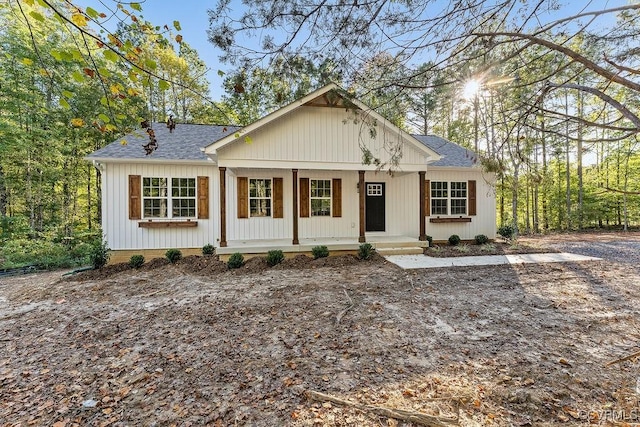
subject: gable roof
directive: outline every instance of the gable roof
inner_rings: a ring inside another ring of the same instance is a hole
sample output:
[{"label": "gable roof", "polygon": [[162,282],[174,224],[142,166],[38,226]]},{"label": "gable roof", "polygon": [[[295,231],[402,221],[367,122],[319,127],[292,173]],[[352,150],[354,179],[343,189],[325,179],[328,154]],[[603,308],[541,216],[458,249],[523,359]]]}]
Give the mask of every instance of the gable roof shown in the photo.
[{"label": "gable roof", "polygon": [[[147,156],[142,146],[149,142],[149,137],[145,129],[139,129],[126,135],[85,157],[89,160],[102,161],[133,160],[154,161],[210,161],[209,157],[204,153],[203,148],[231,133],[235,132],[240,128],[233,126],[207,125],[193,124],[177,124],[173,132],[170,132],[165,123],[154,122],[152,125],[159,148]],[[127,144],[122,145],[123,139]]]},{"label": "gable roof", "polygon": [[428,165],[431,167],[473,167],[478,166],[476,153],[457,144],[435,135],[412,135],[423,144],[441,155],[440,159]]},{"label": "gable roof", "polygon": [[[390,122],[378,113],[371,109],[363,103],[355,99],[344,96],[344,90],[334,83],[331,83],[299,99],[280,109],[273,112],[253,123],[237,131],[226,136],[212,144],[205,149],[206,153],[212,155],[218,150],[230,144],[237,142],[254,131],[292,112],[303,105],[317,105],[316,101],[320,99],[332,106],[338,106],[346,109],[346,103],[356,107],[360,110],[365,111],[368,117],[385,125],[383,127],[400,136],[411,144],[420,151],[426,154],[431,161],[436,161],[440,159],[440,155],[427,145],[422,143],[413,136],[405,132]],[[333,94],[338,96],[328,96]]]}]

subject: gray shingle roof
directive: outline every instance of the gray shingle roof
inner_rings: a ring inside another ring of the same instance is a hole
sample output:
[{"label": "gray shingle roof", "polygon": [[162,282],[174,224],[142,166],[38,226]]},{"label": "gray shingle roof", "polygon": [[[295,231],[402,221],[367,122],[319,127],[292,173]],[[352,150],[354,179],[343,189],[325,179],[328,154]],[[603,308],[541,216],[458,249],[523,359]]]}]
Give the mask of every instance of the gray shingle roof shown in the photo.
[{"label": "gray shingle roof", "polygon": [[[171,134],[164,123],[153,123],[153,127],[158,143],[158,149],[151,154],[147,156],[142,146],[149,142],[149,137],[145,129],[139,129],[90,154],[86,159],[143,160],[173,160],[204,161],[209,160],[201,149],[241,128],[232,126],[189,124],[177,124],[175,129]],[[442,156],[440,160],[431,164],[431,166],[456,167],[475,167],[477,157],[472,151],[437,136],[431,135],[412,135],[422,143]],[[122,140],[128,141],[126,145],[121,144]]]},{"label": "gray shingle roof", "polygon": [[472,167],[477,165],[477,155],[472,151],[438,136],[430,135],[412,135],[425,145],[442,156],[440,160],[430,164],[430,166],[455,167]]},{"label": "gray shingle roof", "polygon": [[[153,123],[152,125],[159,147],[151,154],[147,156],[142,146],[149,142],[149,137],[145,129],[139,129],[90,154],[86,159],[111,159],[150,160],[175,160],[206,161],[208,158],[201,149],[239,129],[238,127],[228,126],[189,124],[178,124],[171,134],[165,123]],[[126,145],[121,144],[122,140],[128,141]]]}]

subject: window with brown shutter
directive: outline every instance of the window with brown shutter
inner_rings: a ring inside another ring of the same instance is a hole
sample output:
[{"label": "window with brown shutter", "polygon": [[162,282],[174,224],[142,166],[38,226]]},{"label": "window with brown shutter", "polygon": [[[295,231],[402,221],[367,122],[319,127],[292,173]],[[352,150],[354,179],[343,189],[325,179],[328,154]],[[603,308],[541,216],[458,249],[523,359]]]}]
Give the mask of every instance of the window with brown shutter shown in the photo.
[{"label": "window with brown shutter", "polygon": [[209,177],[205,176],[197,176],[197,194],[198,200],[197,215],[199,219],[209,219]]},{"label": "window with brown shutter", "polygon": [[476,180],[468,180],[468,215],[476,215],[477,209],[476,185]]},{"label": "window with brown shutter", "polygon": [[310,211],[309,207],[310,203],[309,184],[309,178],[300,178],[300,190],[299,188],[300,196],[300,217],[310,217]]},{"label": "window with brown shutter", "polygon": [[332,186],[332,217],[342,217],[342,192],[341,179],[333,179]]},{"label": "window with brown shutter", "polygon": [[237,218],[248,218],[248,177],[237,177]]},{"label": "window with brown shutter", "polygon": [[283,178],[273,178],[273,218],[283,218]]},{"label": "window with brown shutter", "polygon": [[141,175],[129,175],[129,220],[137,220],[141,219]]}]

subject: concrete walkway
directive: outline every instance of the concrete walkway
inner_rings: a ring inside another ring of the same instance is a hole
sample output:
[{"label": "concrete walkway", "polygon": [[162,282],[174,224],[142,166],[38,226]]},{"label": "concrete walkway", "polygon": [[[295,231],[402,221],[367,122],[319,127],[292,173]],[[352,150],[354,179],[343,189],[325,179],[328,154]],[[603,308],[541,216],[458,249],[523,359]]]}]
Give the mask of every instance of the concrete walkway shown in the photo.
[{"label": "concrete walkway", "polygon": [[489,265],[518,264],[530,263],[559,262],[593,261],[602,260],[600,258],[585,256],[569,253],[539,253],[537,254],[525,254],[501,255],[448,257],[444,258],[431,257],[423,255],[392,255],[384,257],[389,261],[405,269],[439,268],[448,267],[478,266]]}]

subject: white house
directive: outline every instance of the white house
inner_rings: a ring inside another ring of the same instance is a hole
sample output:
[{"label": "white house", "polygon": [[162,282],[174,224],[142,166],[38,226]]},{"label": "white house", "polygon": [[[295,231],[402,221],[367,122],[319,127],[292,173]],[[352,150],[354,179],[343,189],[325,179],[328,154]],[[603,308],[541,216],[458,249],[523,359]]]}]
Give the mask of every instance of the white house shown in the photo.
[{"label": "white house", "polygon": [[87,156],[102,172],[102,223],[108,246],[113,250],[112,262],[127,261],[131,255],[162,256],[168,248],[179,248],[184,254],[199,253],[204,245],[213,244],[220,255],[236,252],[252,254],[279,248],[286,252],[308,252],[315,245],[327,245],[330,251],[357,249],[360,243],[369,242],[380,250],[422,250],[429,234],[436,241],[447,240],[453,233],[468,241],[481,233],[493,239],[496,231],[495,198],[492,185],[493,176],[482,172],[472,152],[436,136],[411,135],[401,130],[356,100],[348,99],[336,85],[330,84],[244,128],[207,125],[180,124],[171,132],[164,123],[152,124],[159,148],[147,156],[141,145],[149,143],[149,135],[143,130],[131,134]]}]

